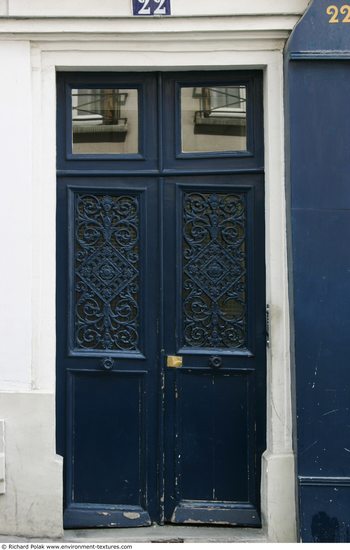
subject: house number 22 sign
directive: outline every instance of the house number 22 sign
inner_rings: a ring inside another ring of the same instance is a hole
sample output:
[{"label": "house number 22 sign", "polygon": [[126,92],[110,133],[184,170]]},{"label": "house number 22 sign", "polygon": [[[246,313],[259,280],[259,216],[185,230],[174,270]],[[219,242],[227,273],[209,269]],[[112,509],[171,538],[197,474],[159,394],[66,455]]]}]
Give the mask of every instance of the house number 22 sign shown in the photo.
[{"label": "house number 22 sign", "polygon": [[329,23],[333,24],[342,23],[350,23],[350,6],[349,4],[345,4],[339,7],[335,5],[329,5],[326,10],[327,15],[330,16],[329,21]]},{"label": "house number 22 sign", "polygon": [[171,0],[132,0],[133,16],[152,16],[171,15]]}]

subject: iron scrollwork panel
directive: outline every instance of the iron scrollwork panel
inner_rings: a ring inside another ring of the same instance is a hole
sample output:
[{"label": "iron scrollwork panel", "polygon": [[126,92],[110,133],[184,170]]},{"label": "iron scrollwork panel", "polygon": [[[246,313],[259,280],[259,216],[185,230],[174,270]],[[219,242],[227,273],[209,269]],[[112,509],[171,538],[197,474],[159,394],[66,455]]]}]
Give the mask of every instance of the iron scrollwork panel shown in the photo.
[{"label": "iron scrollwork panel", "polygon": [[140,236],[140,210],[139,197],[129,194],[74,193],[74,252],[72,300],[73,334],[73,348],[77,351],[90,351],[106,353],[121,352],[139,351],[140,317],[139,305],[140,301]]},{"label": "iron scrollwork panel", "polygon": [[247,220],[245,193],[209,192],[186,192],[183,196],[183,218],[182,253],[183,257],[182,284],[183,305],[182,320],[182,345],[186,348],[229,349],[247,350]]}]

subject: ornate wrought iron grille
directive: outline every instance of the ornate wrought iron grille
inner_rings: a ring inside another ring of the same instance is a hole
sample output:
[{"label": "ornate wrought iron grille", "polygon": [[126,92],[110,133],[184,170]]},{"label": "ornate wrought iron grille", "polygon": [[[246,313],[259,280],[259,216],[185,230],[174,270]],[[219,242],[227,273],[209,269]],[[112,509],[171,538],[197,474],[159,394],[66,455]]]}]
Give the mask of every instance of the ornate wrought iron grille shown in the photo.
[{"label": "ornate wrought iron grille", "polygon": [[183,335],[185,347],[218,348],[247,348],[246,313],[246,268],[246,209],[244,195],[237,193],[184,193],[183,234],[183,281],[182,286],[184,303],[183,308]]},{"label": "ornate wrought iron grille", "polygon": [[74,282],[75,304],[74,312],[75,318],[75,345],[78,349],[112,351],[138,350],[139,328],[139,206],[137,197],[124,195],[104,195],[76,194],[75,201]]}]

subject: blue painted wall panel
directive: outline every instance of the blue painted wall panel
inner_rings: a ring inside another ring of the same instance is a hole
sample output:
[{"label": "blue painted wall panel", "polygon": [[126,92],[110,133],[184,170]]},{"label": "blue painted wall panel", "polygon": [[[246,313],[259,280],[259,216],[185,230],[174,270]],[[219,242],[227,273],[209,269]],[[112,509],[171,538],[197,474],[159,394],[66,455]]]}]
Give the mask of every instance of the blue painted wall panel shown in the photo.
[{"label": "blue painted wall panel", "polygon": [[349,341],[347,336],[350,332],[350,263],[349,244],[350,222],[350,210],[343,210],[298,209],[293,211],[292,221],[293,233],[294,283],[295,350],[297,393],[298,434],[298,464],[299,476],[345,476],[349,474],[350,456],[350,406]]},{"label": "blue painted wall panel", "polygon": [[301,512],[301,534],[303,542],[350,542],[350,518],[348,513],[350,497],[350,486],[332,485],[334,486],[322,486],[311,485],[307,486],[302,486],[300,490]]},{"label": "blue painted wall panel", "polygon": [[337,209],[350,208],[350,194],[349,171],[350,147],[349,131],[350,121],[350,62],[344,61],[333,62],[325,61],[300,61],[291,63],[289,76],[290,88],[290,109],[291,149],[292,204],[293,208],[306,208]]},{"label": "blue painted wall panel", "polygon": [[[287,136],[289,165],[287,175],[291,222],[290,255],[294,326],[296,424],[295,441],[297,457],[298,492],[301,541],[307,542],[349,542],[350,527],[350,245],[350,26],[344,23],[330,24],[326,11],[330,2],[319,0],[314,2],[294,32],[286,50],[286,80]],[[339,10],[343,2],[333,2]]]}]

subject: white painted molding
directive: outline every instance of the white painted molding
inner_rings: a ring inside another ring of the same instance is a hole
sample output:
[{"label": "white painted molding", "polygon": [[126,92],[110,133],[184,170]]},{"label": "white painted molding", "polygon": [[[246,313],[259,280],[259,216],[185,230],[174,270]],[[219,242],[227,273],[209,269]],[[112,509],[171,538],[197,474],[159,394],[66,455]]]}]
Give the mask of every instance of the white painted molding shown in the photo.
[{"label": "white painted molding", "polygon": [[[50,541],[63,536],[62,516],[63,500],[62,458],[55,455],[55,440],[54,436],[55,414],[55,403],[54,396],[39,392],[0,393],[0,417],[5,418],[6,426],[6,493],[0,496],[0,535],[31,537],[47,537]],[[35,546],[24,545],[23,550],[27,547],[35,550]]]},{"label": "white painted molding", "polygon": [[295,470],[295,461],[293,453],[273,454],[268,451],[263,455],[262,464],[262,491],[261,489],[263,522],[269,542],[289,543],[297,541],[296,511]]},{"label": "white painted molding", "polygon": [[6,391],[31,390],[31,343],[32,315],[31,304],[32,282],[32,256],[31,252],[32,240],[31,226],[32,222],[32,165],[32,143],[31,92],[30,43],[22,41],[10,42],[0,41],[1,88],[0,93],[0,144],[1,177],[2,185],[2,213],[0,219],[1,259],[2,268],[0,272],[0,333],[1,337],[0,356],[0,389]]},{"label": "white painted molding", "polygon": [[[34,85],[40,88],[33,107],[36,119],[34,176],[37,186],[36,192],[41,202],[33,216],[37,223],[35,251],[46,260],[35,264],[35,303],[39,305],[35,313],[37,335],[34,339],[35,387],[54,392],[55,368],[55,309],[54,305],[55,285],[55,161],[55,115],[56,111],[55,71],[59,69],[72,70],[116,70],[207,69],[260,68],[264,70],[265,153],[266,161],[266,240],[267,298],[271,306],[271,332],[272,346],[268,356],[267,421],[267,449],[263,461],[262,500],[265,525],[271,540],[285,541],[293,539],[295,531],[296,505],[294,495],[294,459],[292,455],[289,320],[286,235],[284,173],[283,76],[283,39],[265,40],[253,38],[249,44],[246,40],[218,37],[215,32],[207,32],[208,41],[198,40],[195,34],[180,43],[175,33],[165,41],[162,36],[149,36],[148,40],[137,34],[113,41],[47,41],[31,45]],[[276,501],[276,486],[281,497]]]},{"label": "white painted molding", "polygon": [[71,40],[80,36],[93,35],[103,37],[109,37],[113,34],[113,39],[120,41],[122,35],[139,36],[139,40],[143,39],[142,34],[162,38],[162,34],[175,33],[209,33],[242,32],[247,33],[246,37],[255,32],[265,33],[273,38],[275,32],[284,33],[284,38],[286,38],[299,19],[298,15],[277,15],[272,16],[260,15],[245,16],[189,17],[155,19],[131,18],[8,18],[0,18],[0,33],[6,37],[7,33],[30,36],[41,34],[43,41],[54,33],[59,41],[67,37]]},{"label": "white painted molding", "polygon": [[[172,16],[198,16],[202,17],[220,15],[262,15],[289,14],[302,15],[307,5],[309,0],[251,0],[247,1],[237,0],[191,0],[172,0]],[[82,16],[126,17],[131,15],[131,0],[87,0],[83,1],[78,0],[8,0],[8,15],[13,16],[45,17],[69,16],[84,17]]]},{"label": "white painted molding", "polygon": [[8,9],[7,0],[0,0],[0,17],[3,16],[7,16],[8,14]]},{"label": "white painted molding", "polygon": [[0,494],[5,494],[6,490],[6,485],[5,464],[5,422],[4,420],[0,420]]}]

